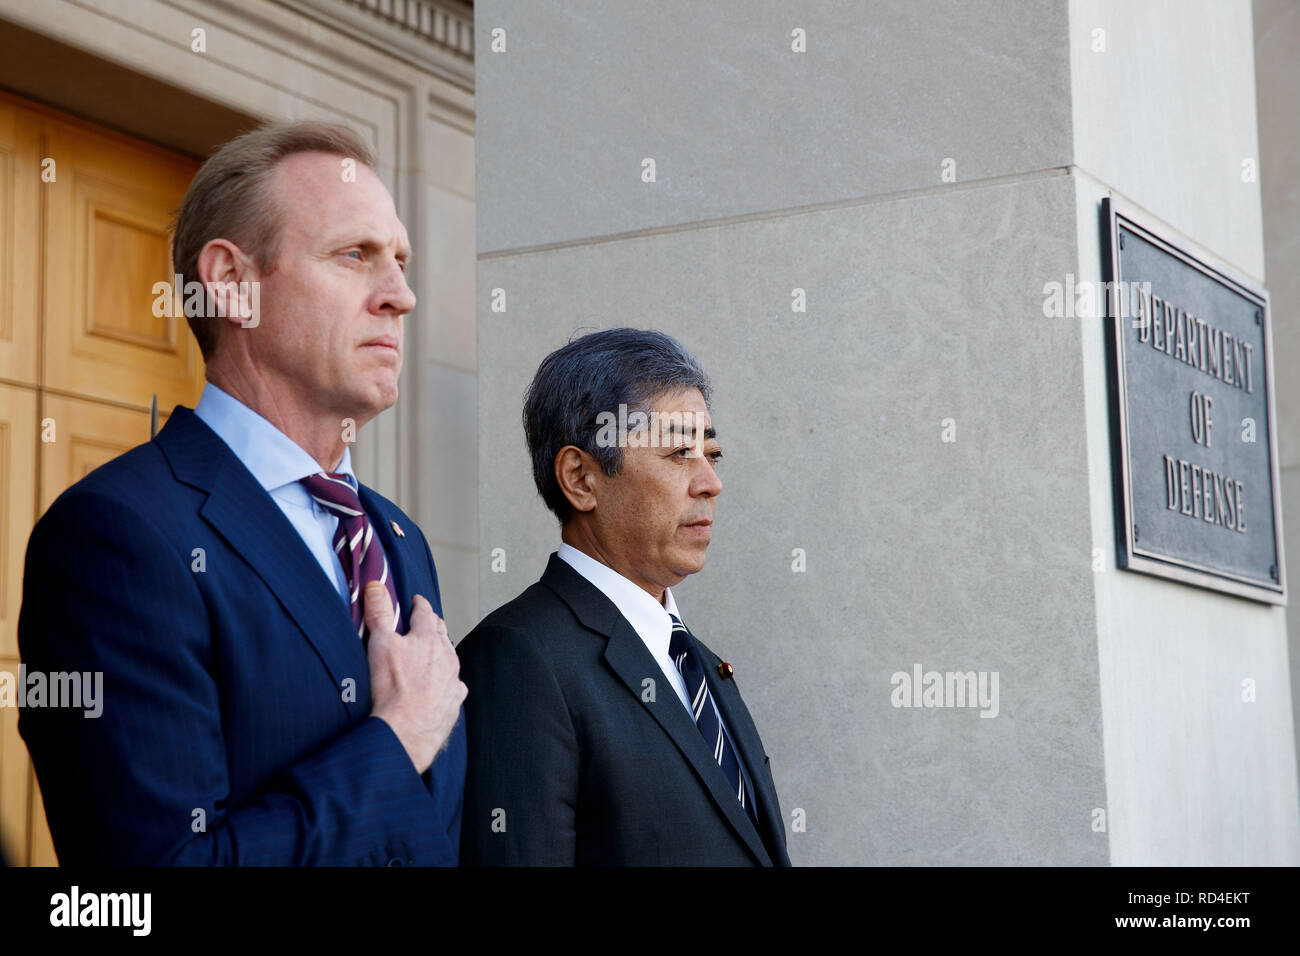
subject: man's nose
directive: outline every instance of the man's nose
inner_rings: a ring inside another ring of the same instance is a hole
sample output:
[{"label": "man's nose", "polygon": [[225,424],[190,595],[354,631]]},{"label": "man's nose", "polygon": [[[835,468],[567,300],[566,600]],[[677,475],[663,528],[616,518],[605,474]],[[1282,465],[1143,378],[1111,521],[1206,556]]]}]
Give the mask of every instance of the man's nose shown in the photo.
[{"label": "man's nose", "polygon": [[406,281],[405,273],[394,262],[389,280],[381,293],[380,310],[387,309],[403,315],[413,311],[416,304],[416,297]]},{"label": "man's nose", "polygon": [[722,491],[722,484],[712,462],[706,457],[701,457],[698,468],[702,469],[696,480],[696,495],[702,495],[717,496]]}]

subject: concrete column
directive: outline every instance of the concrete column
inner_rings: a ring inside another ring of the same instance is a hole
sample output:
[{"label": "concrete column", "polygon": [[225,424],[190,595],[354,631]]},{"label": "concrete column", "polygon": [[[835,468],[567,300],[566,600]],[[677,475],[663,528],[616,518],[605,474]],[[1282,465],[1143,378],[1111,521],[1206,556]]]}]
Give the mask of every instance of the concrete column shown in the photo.
[{"label": "concrete column", "polygon": [[[1274,319],[1281,481],[1288,557],[1289,588],[1293,604],[1300,590],[1300,374],[1300,228],[1300,76],[1300,65],[1295,52],[1300,49],[1300,5],[1284,0],[1254,0],[1255,59],[1259,121],[1260,183],[1262,197],[1265,267]],[[1300,614],[1289,615],[1289,654],[1295,738],[1300,739],[1300,696],[1293,690],[1300,687]]]},{"label": "concrete column", "polygon": [[[536,580],[559,533],[533,489],[519,419],[522,392],[542,357],[580,330],[626,325],[663,328],[696,352],[714,377],[724,485],[708,566],[676,590],[695,631],[731,662],[767,747],[788,822],[791,856],[800,864],[1297,863],[1300,852],[1283,610],[1115,570],[1102,324],[1044,317],[1044,285],[1073,277],[1101,281],[1097,203],[1109,192],[1135,202],[1252,277],[1263,273],[1259,189],[1239,182],[1240,157],[1256,155],[1250,4],[1078,3],[841,2],[796,9],[774,0],[704,4],[482,3],[477,4],[480,609],[486,613]],[[971,674],[989,694],[980,707],[914,707],[899,686],[917,670]],[[1240,703],[1241,677],[1259,680],[1259,702]],[[1091,53],[1095,28],[1105,29],[1105,52]]]},{"label": "concrete column", "polygon": [[[1300,859],[1300,846],[1284,609],[1114,569],[1094,575],[1112,864],[1289,865]],[[1257,158],[1253,24],[1249,3],[1079,0],[1070,4],[1072,93],[1080,274],[1099,275],[1100,252],[1096,206],[1107,193],[1133,201],[1165,224],[1171,238],[1198,244],[1227,266],[1259,283],[1264,271],[1259,185],[1242,163]],[[1105,384],[1100,329],[1086,325],[1083,346],[1094,541],[1107,556],[1114,555]],[[1243,680],[1257,686],[1255,702],[1242,701]],[[1091,49],[1096,29],[1105,30],[1105,51]]]}]

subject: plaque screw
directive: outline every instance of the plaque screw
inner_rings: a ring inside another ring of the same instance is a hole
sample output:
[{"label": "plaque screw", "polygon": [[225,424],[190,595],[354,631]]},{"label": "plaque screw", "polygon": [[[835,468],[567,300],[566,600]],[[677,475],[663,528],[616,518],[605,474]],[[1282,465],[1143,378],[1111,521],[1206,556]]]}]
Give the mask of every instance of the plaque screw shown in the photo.
[{"label": "plaque screw", "polygon": [[1277,580],[1278,576],[1278,572],[1276,564],[1270,565],[1269,572],[1270,576],[1273,580]]},{"label": "plaque screw", "polygon": [[1122,251],[1125,247],[1125,237],[1122,232],[1119,237],[1119,246]]},{"label": "plaque screw", "polygon": [[1255,312],[1255,321],[1257,325],[1262,325],[1262,311],[1258,309]]},{"label": "plaque screw", "polygon": [[1133,538],[1135,542],[1139,539],[1139,531],[1138,526],[1134,525],[1133,528]]}]

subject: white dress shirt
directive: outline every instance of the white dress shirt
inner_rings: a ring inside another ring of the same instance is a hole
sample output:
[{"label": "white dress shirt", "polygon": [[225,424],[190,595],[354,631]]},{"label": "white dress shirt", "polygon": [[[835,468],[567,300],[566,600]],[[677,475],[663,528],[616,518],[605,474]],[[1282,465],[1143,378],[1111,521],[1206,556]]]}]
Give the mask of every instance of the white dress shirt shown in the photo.
[{"label": "white dress shirt", "polygon": [[[194,413],[221,438],[269,494],[296,530],[344,601],[350,607],[346,576],[332,543],[339,519],[315,502],[298,479],[322,472],[320,464],[307,452],[263,417],[209,381],[204,387]],[[355,489],[358,485],[350,463],[350,450],[345,446],[343,457],[334,473],[344,473]]]},{"label": "white dress shirt", "polygon": [[[664,603],[660,604],[646,591],[609,567],[566,543],[561,543],[557,554],[610,600],[638,634],[686,709],[691,712],[690,701],[684,679],[669,655],[672,623],[669,614],[680,616],[670,588],[665,588]],[[718,713],[719,723],[724,722]]]}]

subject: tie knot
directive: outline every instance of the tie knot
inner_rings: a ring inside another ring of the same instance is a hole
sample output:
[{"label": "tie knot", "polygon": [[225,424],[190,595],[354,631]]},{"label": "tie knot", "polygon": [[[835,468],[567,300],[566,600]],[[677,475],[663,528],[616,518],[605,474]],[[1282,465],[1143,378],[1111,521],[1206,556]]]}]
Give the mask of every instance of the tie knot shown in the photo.
[{"label": "tie knot", "polygon": [[689,651],[688,630],[678,616],[670,613],[671,627],[669,654],[675,660],[681,655]]},{"label": "tie knot", "polygon": [[320,506],[342,518],[357,518],[365,515],[358,494],[343,473],[322,473],[306,476],[299,480],[311,496]]}]

